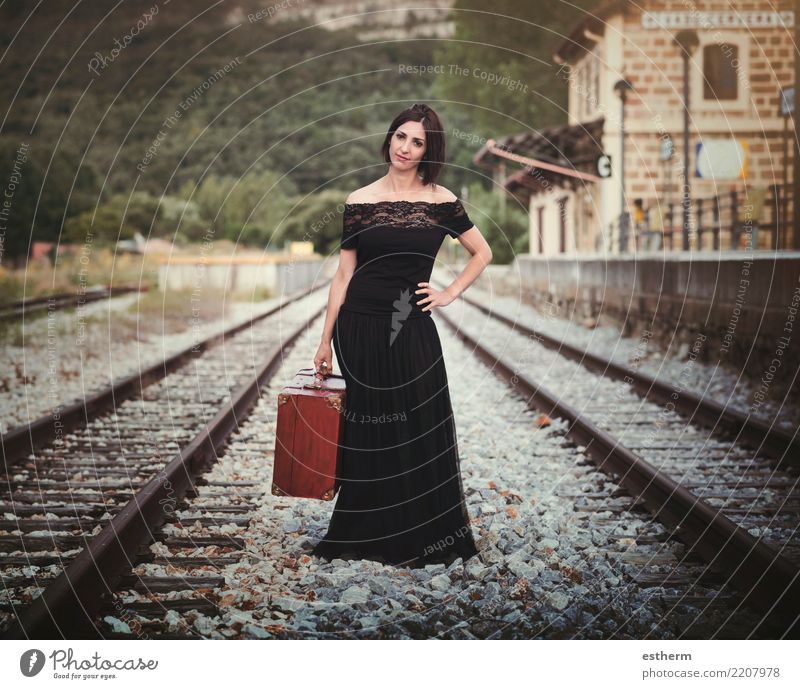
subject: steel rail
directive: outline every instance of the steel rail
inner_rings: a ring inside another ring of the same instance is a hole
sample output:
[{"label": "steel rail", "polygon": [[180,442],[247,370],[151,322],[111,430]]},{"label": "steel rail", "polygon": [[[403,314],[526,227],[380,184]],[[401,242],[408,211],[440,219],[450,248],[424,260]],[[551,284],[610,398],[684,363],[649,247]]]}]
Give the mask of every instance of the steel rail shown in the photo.
[{"label": "steel rail", "polygon": [[586,453],[600,470],[610,475],[625,488],[634,499],[642,502],[647,509],[714,570],[723,574],[738,590],[745,604],[780,621],[787,629],[797,624],[800,613],[800,570],[787,558],[763,543],[735,524],[720,511],[686,489],[583,416],[573,407],[513,366],[458,326],[441,308],[435,312],[495,373],[508,380],[508,384],[527,396],[529,405],[545,413],[565,419],[570,424],[566,434],[573,442],[586,448]]},{"label": "steel rail", "polygon": [[14,302],[8,305],[0,311],[0,319],[9,319],[31,314],[50,308],[61,309],[101,300],[133,292],[148,292],[148,286],[138,286],[134,287],[126,286],[115,287],[111,286],[95,290],[87,290],[84,294],[70,293],[64,293],[26,299]]},{"label": "steel rail", "polygon": [[284,353],[325,310],[326,306],[316,311],[303,323],[269,351],[264,362],[253,379],[239,388],[217,414],[189,444],[134,496],[131,500],[86,546],[71,562],[20,615],[17,621],[2,636],[6,639],[101,638],[92,621],[102,606],[104,595],[113,593],[119,580],[134,568],[138,549],[152,540],[152,535],[166,520],[177,504],[189,491],[193,491],[195,480],[209,469],[216,460],[218,452],[229,436],[249,414],[260,396],[261,388],[274,374],[282,363]]},{"label": "steel rail", "polygon": [[117,406],[120,402],[133,397],[149,386],[165,377],[182,366],[188,361],[236,334],[253,326],[253,324],[278,312],[288,304],[326,286],[327,281],[313,287],[297,292],[269,310],[186,348],[149,367],[116,381],[106,388],[62,408],[58,407],[50,413],[42,416],[28,424],[14,428],[0,436],[0,445],[3,455],[4,470],[18,463],[44,445],[51,443],[64,434],[88,424],[92,419]]},{"label": "steel rail", "polygon": [[690,419],[692,423],[718,431],[725,431],[734,435],[736,439],[777,461],[776,467],[800,467],[800,440],[796,431],[791,433],[737,410],[686,390],[677,391],[671,382],[662,380],[639,370],[634,370],[611,360],[548,335],[495,311],[463,293],[460,297],[465,302],[523,335],[534,338],[546,347],[594,372],[614,380],[619,380],[629,383],[632,389],[641,397],[655,403],[673,405],[676,412]]}]

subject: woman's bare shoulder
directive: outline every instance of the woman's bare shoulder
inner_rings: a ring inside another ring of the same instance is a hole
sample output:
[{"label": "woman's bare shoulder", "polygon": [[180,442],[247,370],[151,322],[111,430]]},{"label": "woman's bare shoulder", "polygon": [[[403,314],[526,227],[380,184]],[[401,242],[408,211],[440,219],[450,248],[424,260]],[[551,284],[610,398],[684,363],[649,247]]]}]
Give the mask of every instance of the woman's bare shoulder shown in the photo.
[{"label": "woman's bare shoulder", "polygon": [[451,191],[445,187],[437,184],[436,186],[436,190],[434,194],[435,198],[434,200],[438,203],[443,202],[451,202],[457,200],[457,196]]},{"label": "woman's bare shoulder", "polygon": [[[354,191],[347,197],[346,203],[371,203],[386,199],[387,194],[374,183],[365,186]],[[434,191],[432,190],[425,194],[414,195],[414,200],[429,201],[434,203],[451,202],[457,199],[456,195],[444,186],[437,184]]]},{"label": "woman's bare shoulder", "polygon": [[346,200],[346,203],[367,203],[374,202],[378,195],[374,183],[360,188],[350,193]]}]

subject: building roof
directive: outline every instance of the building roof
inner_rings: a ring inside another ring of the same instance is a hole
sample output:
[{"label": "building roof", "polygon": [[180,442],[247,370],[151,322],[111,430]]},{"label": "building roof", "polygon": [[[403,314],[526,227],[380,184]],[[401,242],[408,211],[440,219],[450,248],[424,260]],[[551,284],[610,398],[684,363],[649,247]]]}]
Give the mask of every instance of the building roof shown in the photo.
[{"label": "building roof", "polygon": [[[651,5],[657,5],[660,10],[664,3],[654,3],[650,0],[640,0],[635,3],[631,0],[603,0],[594,10],[586,10],[582,18],[556,48],[552,59],[559,64],[573,62],[587,50],[592,48],[604,34],[606,24],[608,19],[619,14],[625,14],[628,10],[646,13]],[[714,14],[725,14],[733,11],[735,3],[728,1],[729,7],[725,7],[722,2],[715,3],[713,7],[708,7],[708,3],[687,3],[683,11],[676,10],[675,14],[704,14],[708,11]],[[756,5],[753,9],[754,14],[765,12],[772,13],[793,10],[794,0],[774,0],[770,3],[763,2],[763,8]]]},{"label": "building roof", "polygon": [[[603,154],[602,137],[604,117],[589,122],[572,125],[556,125],[539,130],[510,135],[495,141],[491,140],[478,151],[473,160],[476,165],[486,168],[493,168],[510,156],[497,154],[497,147],[506,153],[547,163],[580,173],[597,174],[596,165],[598,158]],[[552,170],[537,168],[535,173],[521,161],[512,163],[521,167],[518,171],[508,176],[506,186],[524,182],[528,188],[533,189],[538,185],[549,184],[560,186],[576,186],[582,183],[574,176]]]},{"label": "building roof", "polygon": [[603,36],[606,20],[611,17],[624,11],[629,4],[631,0],[606,0],[593,10],[587,10],[581,20],[558,46],[553,56],[554,62],[561,63],[569,62],[595,44],[596,39],[591,36]]}]

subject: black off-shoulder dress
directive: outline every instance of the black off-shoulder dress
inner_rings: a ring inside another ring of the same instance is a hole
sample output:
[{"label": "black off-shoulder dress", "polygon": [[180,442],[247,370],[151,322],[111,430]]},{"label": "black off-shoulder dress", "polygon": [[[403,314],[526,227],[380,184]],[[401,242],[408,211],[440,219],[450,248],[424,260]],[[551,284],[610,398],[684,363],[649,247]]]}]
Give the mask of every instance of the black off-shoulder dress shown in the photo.
[{"label": "black off-shoulder dress", "polygon": [[373,559],[400,566],[415,566],[475,556],[477,551],[464,498],[455,426],[440,340],[431,312],[423,312],[417,302],[428,295],[415,293],[419,282],[428,282],[439,249],[446,235],[455,237],[473,226],[460,200],[448,202],[393,201],[345,204],[341,248],[357,250],[357,266],[334,325],[333,346],[347,388],[342,446],[341,483],[327,532],[311,553],[324,558],[349,557]]}]

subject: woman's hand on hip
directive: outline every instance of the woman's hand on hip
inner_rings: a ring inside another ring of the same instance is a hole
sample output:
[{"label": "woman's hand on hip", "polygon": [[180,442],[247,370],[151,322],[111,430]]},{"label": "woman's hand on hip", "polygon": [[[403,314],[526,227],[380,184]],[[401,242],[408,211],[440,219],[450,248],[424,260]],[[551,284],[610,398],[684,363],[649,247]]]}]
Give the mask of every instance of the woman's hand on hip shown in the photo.
[{"label": "woman's hand on hip", "polygon": [[435,289],[427,282],[417,283],[420,288],[414,293],[417,294],[425,293],[427,296],[416,303],[420,306],[426,305],[421,310],[424,312],[429,311],[434,307],[443,307],[453,302],[454,298],[447,290],[439,291]]}]

